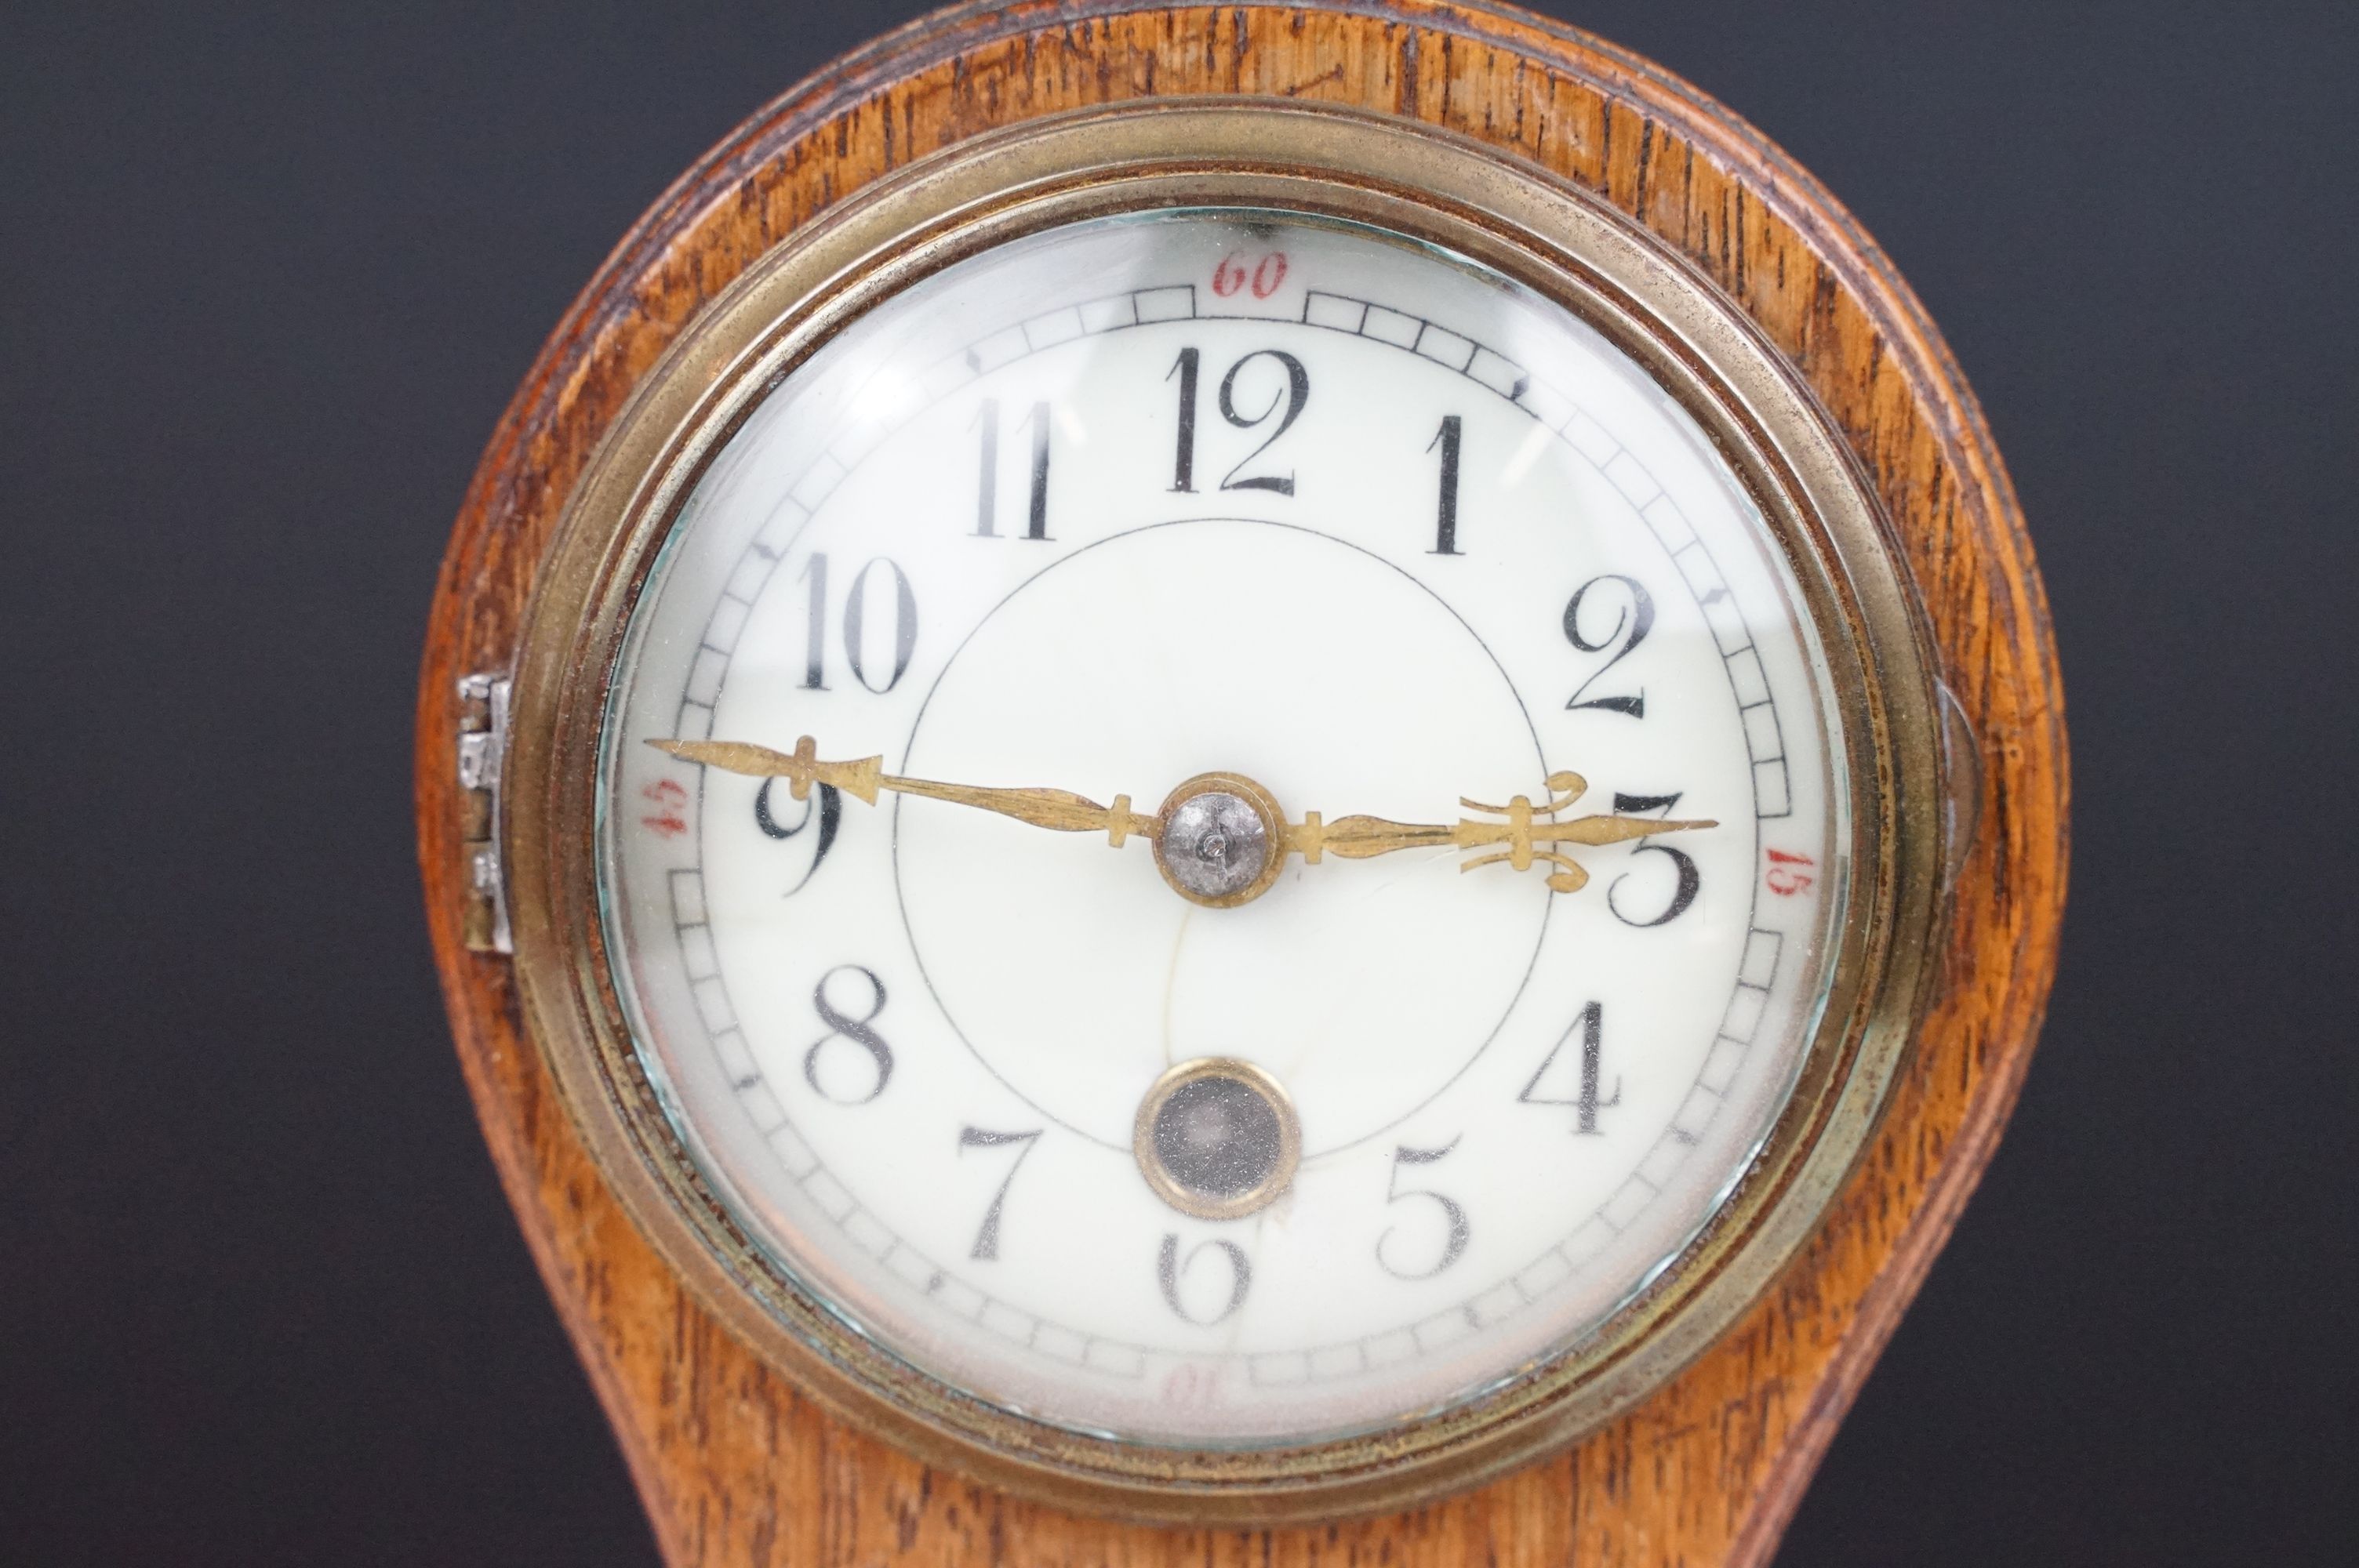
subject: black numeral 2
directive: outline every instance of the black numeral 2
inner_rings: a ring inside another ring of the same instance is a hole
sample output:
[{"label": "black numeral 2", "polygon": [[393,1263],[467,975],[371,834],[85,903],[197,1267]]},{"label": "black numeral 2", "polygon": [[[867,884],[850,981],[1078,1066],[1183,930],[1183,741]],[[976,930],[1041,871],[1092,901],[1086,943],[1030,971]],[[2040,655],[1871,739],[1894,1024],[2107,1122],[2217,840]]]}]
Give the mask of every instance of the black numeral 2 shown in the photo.
[{"label": "black numeral 2", "polygon": [[[1655,609],[1649,593],[1636,579],[1610,573],[1585,583],[1572,594],[1562,617],[1563,634],[1575,648],[1589,654],[1614,648],[1610,657],[1577,689],[1566,705],[1568,709],[1592,708],[1625,714],[1636,719],[1645,718],[1645,699],[1643,688],[1635,696],[1586,697],[1588,690],[1614,665],[1632,653],[1647,637],[1655,620]],[[1629,605],[1616,610],[1614,621],[1603,638],[1593,642],[1583,636],[1581,613],[1586,597],[1604,584],[1617,584],[1628,594]]]}]

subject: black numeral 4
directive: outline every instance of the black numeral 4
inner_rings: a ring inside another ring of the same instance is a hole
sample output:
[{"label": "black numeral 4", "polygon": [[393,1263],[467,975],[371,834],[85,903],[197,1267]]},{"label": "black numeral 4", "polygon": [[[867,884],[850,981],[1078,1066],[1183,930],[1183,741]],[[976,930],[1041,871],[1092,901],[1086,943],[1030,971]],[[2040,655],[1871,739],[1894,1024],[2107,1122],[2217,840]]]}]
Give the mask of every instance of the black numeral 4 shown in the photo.
[{"label": "black numeral 4", "polygon": [[[1547,1106],[1568,1106],[1573,1108],[1575,1135],[1599,1135],[1599,1112],[1620,1103],[1620,1083],[1617,1077],[1611,1094],[1601,1097],[1603,1039],[1603,1003],[1592,1000],[1585,1006],[1518,1096],[1518,1103]],[[1578,1047],[1562,1072],[1554,1074],[1557,1085],[1573,1089],[1572,1094],[1542,1091],[1558,1062],[1578,1037]]]}]

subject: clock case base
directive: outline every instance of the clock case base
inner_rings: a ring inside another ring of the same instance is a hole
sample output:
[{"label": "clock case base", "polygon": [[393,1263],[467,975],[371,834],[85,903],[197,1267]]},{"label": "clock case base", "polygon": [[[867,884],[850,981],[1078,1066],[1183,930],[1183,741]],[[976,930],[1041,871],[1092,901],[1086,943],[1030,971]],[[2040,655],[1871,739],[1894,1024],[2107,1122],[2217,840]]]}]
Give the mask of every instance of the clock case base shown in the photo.
[{"label": "clock case base", "polygon": [[[679,1563],[912,1562],[1342,1563],[1399,1555],[1420,1563],[1756,1563],[1767,1559],[1817,1458],[1988,1159],[2021,1079],[2049,981],[2063,889],[2067,784],[2060,695],[2041,591],[2010,488],[1969,393],[1908,289],[1844,212],[1756,131],[1658,69],[1587,38],[1504,9],[1412,5],[1139,11],[1102,3],[951,10],[874,45],[770,107],[681,180],[623,244],[555,333],[505,417],[466,499],[439,587],[420,694],[419,801],[429,920],[463,1065],[510,1199],[632,1465],[668,1560]],[[505,666],[559,511],[633,387],[688,320],[765,250],[847,195],[915,157],[1037,116],[1142,98],[1243,94],[1342,103],[1422,121],[1505,148],[1603,198],[1690,259],[1760,325],[1831,412],[1892,517],[1948,685],[1982,759],[1980,828],[1959,868],[1942,939],[1943,976],[1880,1129],[1817,1237],[1734,1331],[1650,1399],[1562,1454],[1475,1491],[1406,1513],[1313,1529],[1176,1530],[1076,1517],[937,1471],[834,1420],[708,1315],[639,1235],[582,1145],[523,1021],[507,963],[466,941],[467,816],[452,759],[466,675]]]}]

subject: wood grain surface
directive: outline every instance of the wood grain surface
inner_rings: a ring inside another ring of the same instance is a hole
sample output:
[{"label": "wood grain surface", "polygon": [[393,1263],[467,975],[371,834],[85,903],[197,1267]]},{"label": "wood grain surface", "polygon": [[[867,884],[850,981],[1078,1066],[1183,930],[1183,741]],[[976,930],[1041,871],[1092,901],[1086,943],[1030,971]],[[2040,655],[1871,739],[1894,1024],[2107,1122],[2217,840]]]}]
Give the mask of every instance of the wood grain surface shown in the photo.
[{"label": "wood grain surface", "polygon": [[[679,181],[628,236],[553,334],[499,426],[464,502],[435,599],[420,690],[418,792],[428,913],[462,1062],[510,1200],[626,1454],[668,1559],[677,1564],[1754,1564],[1767,1560],[1824,1445],[1949,1231],[1998,1137],[2025,1071],[2050,979],[2064,887],[2067,778],[2060,690],[2039,581],[2006,477],[1966,385],[1907,287],[1843,209],[1756,131],[1658,68],[1573,31],[1505,9],[1397,0],[1325,6],[1157,7],[1047,1],[945,11],[849,58],[769,106]],[[899,166],[985,131],[1065,108],[1211,92],[1335,101],[1411,117],[1480,138],[1602,195],[1692,260],[1763,326],[1831,410],[1894,518],[1953,688],[1980,740],[1985,768],[1981,827],[1948,923],[1945,979],[1878,1136],[1815,1239],[1737,1329],[1642,1407],[1563,1454],[1478,1491],[1409,1513],[1308,1530],[1169,1530],[1068,1516],[928,1468],[834,1421],[746,1352],[689,1298],[623,1215],[581,1146],[521,1022],[506,961],[462,942],[462,806],[451,764],[459,675],[507,666],[532,576],[574,481],[633,386],[691,316],[755,258],[819,211]]]}]

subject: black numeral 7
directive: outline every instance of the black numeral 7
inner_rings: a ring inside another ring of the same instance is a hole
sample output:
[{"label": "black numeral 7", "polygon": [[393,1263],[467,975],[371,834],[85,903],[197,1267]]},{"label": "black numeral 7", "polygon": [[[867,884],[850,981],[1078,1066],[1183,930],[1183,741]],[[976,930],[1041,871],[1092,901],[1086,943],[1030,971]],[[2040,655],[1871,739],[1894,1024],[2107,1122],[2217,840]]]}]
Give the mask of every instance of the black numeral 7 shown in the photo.
[{"label": "black numeral 7", "polygon": [[1002,1215],[1008,1192],[1016,1174],[1035,1146],[1042,1130],[1016,1132],[995,1131],[970,1126],[962,1129],[960,1154],[971,1148],[992,1148],[1010,1144],[1022,1144],[993,1197],[981,1224],[970,1257],[976,1260],[995,1260],[998,1258]]}]

